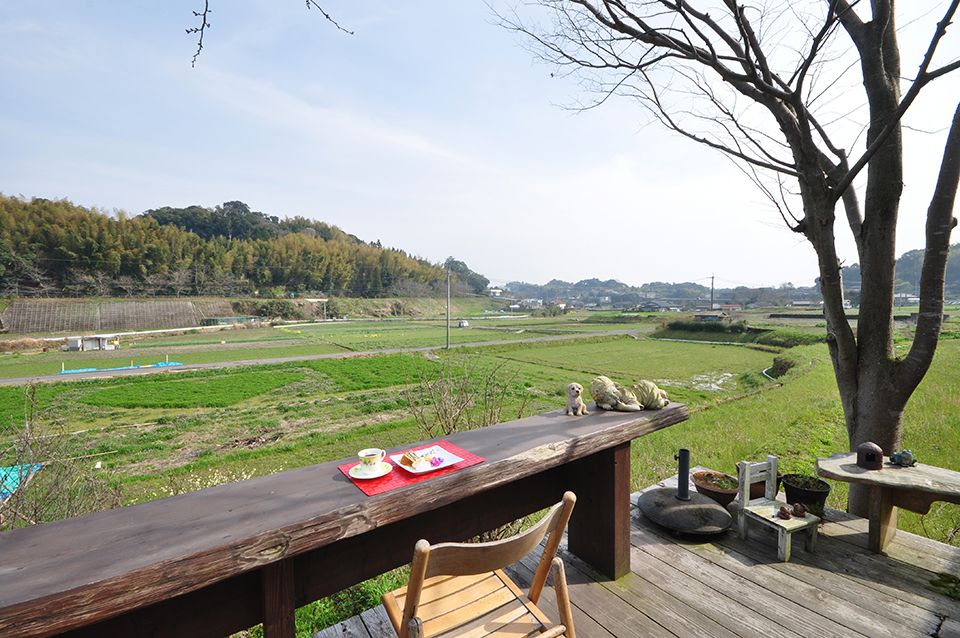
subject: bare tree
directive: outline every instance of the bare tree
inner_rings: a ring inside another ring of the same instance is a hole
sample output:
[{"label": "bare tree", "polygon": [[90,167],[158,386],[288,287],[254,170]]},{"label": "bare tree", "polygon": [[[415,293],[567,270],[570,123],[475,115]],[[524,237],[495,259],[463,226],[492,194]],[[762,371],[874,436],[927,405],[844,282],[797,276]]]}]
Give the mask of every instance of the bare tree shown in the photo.
[{"label": "bare tree", "polygon": [[141,285],[129,275],[120,275],[115,282],[115,287],[124,292],[129,297],[133,296]]},{"label": "bare tree", "polygon": [[112,470],[98,468],[95,464],[97,459],[107,459],[107,455],[85,454],[61,424],[42,428],[36,416],[38,412],[35,385],[24,388],[24,420],[22,424],[15,422],[12,417],[9,425],[0,423],[0,463],[8,472],[0,472],[0,481],[10,496],[0,504],[0,532],[11,529],[53,521],[121,506],[120,485],[114,482]]},{"label": "bare tree", "polygon": [[[518,369],[509,370],[503,361],[490,368],[482,368],[478,359],[465,356],[445,358],[434,366],[415,358],[411,359],[415,378],[407,381],[405,393],[409,409],[425,439],[483,427],[502,422],[502,414],[517,385]],[[516,418],[522,418],[529,395],[522,394]]]},{"label": "bare tree", "polygon": [[184,290],[188,289],[191,284],[193,277],[193,273],[188,269],[173,270],[169,275],[169,285],[178,299]]},{"label": "bare tree", "polygon": [[[538,55],[557,65],[559,72],[576,72],[604,100],[616,93],[638,99],[664,127],[733,157],[774,203],[790,229],[807,237],[818,257],[830,352],[843,407],[851,451],[869,439],[889,453],[900,447],[903,409],[931,364],[941,329],[945,272],[960,165],[960,106],[954,114],[937,186],[927,213],[925,256],[920,284],[920,314],[913,344],[905,357],[895,355],[893,340],[895,236],[903,178],[902,118],[927,84],[960,68],[960,58],[937,65],[933,61],[960,0],[947,1],[913,79],[902,80],[894,0],[715,1],[653,0],[537,0],[552,16],[547,26],[536,25],[514,13],[500,18],[505,26],[527,35]],[[835,219],[839,206],[856,242],[862,278],[858,326],[854,331],[844,310],[841,266],[836,248]],[[851,488],[850,511],[863,515],[867,507],[865,490]],[[854,96],[859,106],[839,116],[832,111]],[[849,57],[843,54],[842,45],[853,43]],[[797,200],[803,205],[800,214],[790,208]]]},{"label": "bare tree", "polygon": [[142,287],[146,296],[156,296],[167,286],[168,282],[167,276],[162,274],[150,274],[144,278]]}]

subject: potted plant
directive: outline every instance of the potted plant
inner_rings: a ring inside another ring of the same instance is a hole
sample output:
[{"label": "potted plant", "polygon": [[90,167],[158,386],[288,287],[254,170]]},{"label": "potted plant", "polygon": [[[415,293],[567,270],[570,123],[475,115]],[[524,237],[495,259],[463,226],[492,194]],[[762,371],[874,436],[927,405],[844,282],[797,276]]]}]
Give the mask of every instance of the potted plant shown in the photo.
[{"label": "potted plant", "polygon": [[[763,478],[751,483],[749,496],[750,500],[765,497],[765,481]],[[777,475],[777,490],[774,495],[780,492],[783,475],[778,470]],[[737,474],[739,477],[740,462],[736,462]]]},{"label": "potted plant", "polygon": [[784,474],[782,480],[787,502],[793,504],[798,502],[817,507],[821,512],[831,488],[830,484],[816,477],[802,474]]},{"label": "potted plant", "polygon": [[713,499],[724,507],[734,500],[738,493],[738,479],[734,477],[715,471],[704,470],[692,473],[691,477],[694,482],[697,491]]}]

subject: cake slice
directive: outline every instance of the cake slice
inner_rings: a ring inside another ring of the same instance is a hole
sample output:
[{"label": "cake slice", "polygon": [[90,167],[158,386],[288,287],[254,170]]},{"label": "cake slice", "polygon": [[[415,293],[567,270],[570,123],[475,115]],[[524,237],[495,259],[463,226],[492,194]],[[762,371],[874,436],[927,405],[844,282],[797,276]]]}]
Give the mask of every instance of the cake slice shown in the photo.
[{"label": "cake slice", "polygon": [[424,463],[424,458],[412,450],[410,450],[403,454],[403,455],[399,460],[399,464],[411,468],[415,468],[419,464]]}]

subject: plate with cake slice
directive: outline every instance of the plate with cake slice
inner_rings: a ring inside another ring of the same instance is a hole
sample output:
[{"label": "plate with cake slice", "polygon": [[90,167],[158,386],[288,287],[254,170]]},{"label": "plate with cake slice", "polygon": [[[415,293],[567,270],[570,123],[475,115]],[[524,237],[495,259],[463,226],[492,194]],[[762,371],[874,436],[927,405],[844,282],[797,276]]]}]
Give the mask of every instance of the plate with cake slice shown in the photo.
[{"label": "plate with cake slice", "polygon": [[412,473],[417,474],[433,471],[450,466],[463,460],[462,458],[451,453],[438,445],[428,447],[417,450],[410,450],[401,454],[390,455],[390,459],[405,470]]}]

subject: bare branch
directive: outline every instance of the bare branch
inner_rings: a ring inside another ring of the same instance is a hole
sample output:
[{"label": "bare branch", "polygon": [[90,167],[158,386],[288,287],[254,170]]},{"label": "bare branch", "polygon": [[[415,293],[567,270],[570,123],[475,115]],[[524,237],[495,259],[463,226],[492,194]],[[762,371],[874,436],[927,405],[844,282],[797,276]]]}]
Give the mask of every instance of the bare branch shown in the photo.
[{"label": "bare branch", "polygon": [[196,60],[199,56],[203,47],[203,39],[206,28],[211,27],[207,20],[210,11],[209,4],[209,0],[205,0],[205,4],[202,14],[201,12],[193,11],[193,16],[201,18],[201,25],[197,27],[185,29],[188,34],[199,33],[197,50],[192,59],[191,66],[194,67]]},{"label": "bare branch", "polygon": [[[186,29],[186,33],[191,34],[199,34],[197,50],[192,59],[191,66],[195,68],[195,63],[203,48],[203,39],[206,29],[211,27],[207,19],[211,10],[209,6],[209,0],[204,0],[205,4],[203,12],[193,11],[193,16],[201,18],[201,22],[200,26]],[[355,33],[344,28],[332,18],[332,16],[325,11],[316,0],[305,0],[307,9],[315,8],[332,24],[339,30],[352,36]]]},{"label": "bare branch", "polygon": [[338,23],[314,0],[305,0],[308,11],[311,7],[311,5],[315,8],[320,11],[323,16],[339,30],[350,35],[354,35],[354,32],[344,28]]},{"label": "bare branch", "polygon": [[944,17],[939,23],[922,62],[916,78],[896,109],[876,138],[839,183],[836,188],[837,198],[841,195],[868,163],[889,137],[899,126],[901,120],[924,86],[935,79],[960,68],[960,59],[932,72],[928,70],[932,62],[934,54],[940,41],[946,35],[946,28],[951,22],[960,5],[960,0],[953,0],[945,13]]}]

